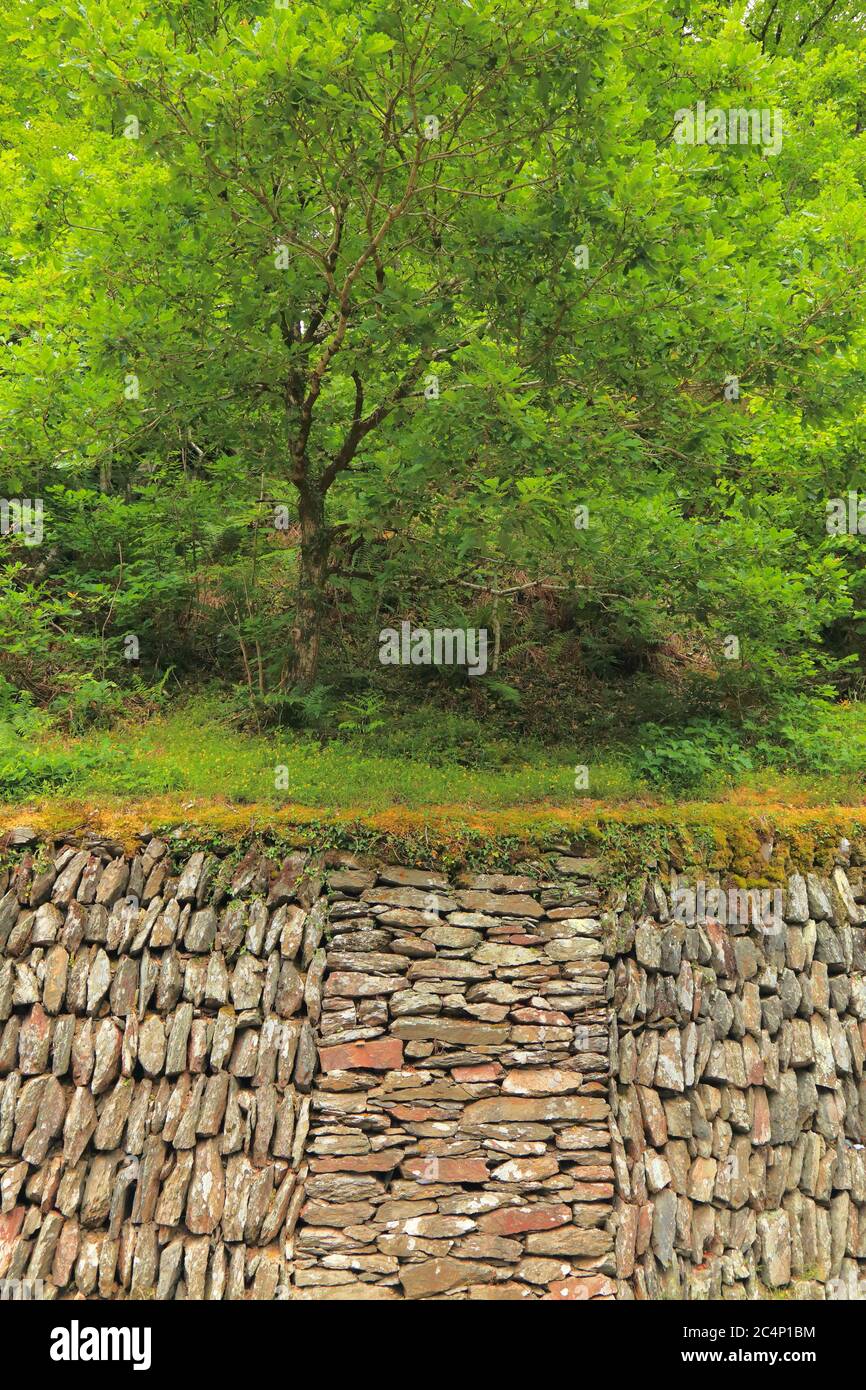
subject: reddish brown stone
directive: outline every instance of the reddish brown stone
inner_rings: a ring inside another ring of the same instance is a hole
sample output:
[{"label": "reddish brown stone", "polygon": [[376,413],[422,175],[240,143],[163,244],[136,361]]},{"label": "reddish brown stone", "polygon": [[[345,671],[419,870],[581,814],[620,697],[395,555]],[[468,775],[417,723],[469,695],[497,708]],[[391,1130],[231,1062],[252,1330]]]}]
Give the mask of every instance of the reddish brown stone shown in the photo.
[{"label": "reddish brown stone", "polygon": [[0,1278],[4,1277],[12,1261],[25,1216],[25,1209],[23,1205],[19,1205],[6,1212],[0,1214]]},{"label": "reddish brown stone", "polygon": [[460,1019],[428,1018],[410,1019],[399,1019],[391,1025],[390,1034],[407,1040],[449,1043],[463,1047],[489,1046],[504,1045],[509,1039],[509,1027],[504,1024],[480,1024]]},{"label": "reddish brown stone", "polygon": [[557,1096],[579,1091],[582,1085],[582,1073],[553,1067],[539,1066],[541,1067],[519,1067],[506,1073],[502,1086],[503,1094],[523,1096]]},{"label": "reddish brown stone", "polygon": [[495,1062],[471,1066],[464,1066],[452,1068],[451,1073],[455,1081],[466,1082],[475,1082],[494,1081],[503,1071],[501,1064]]},{"label": "reddish brown stone", "polygon": [[638,1227],[638,1209],[635,1205],[623,1203],[619,1208],[615,1247],[617,1275],[623,1279],[630,1279],[633,1275],[635,1263],[635,1250]]},{"label": "reddish brown stone", "polygon": [[420,1182],[448,1183],[452,1182],[481,1183],[486,1181],[488,1176],[487,1163],[484,1159],[469,1159],[445,1158],[431,1155],[413,1157],[402,1164],[401,1171],[404,1177],[414,1178]]},{"label": "reddish brown stone", "polygon": [[525,1098],[507,1096],[478,1100],[465,1107],[463,1117],[465,1123],[509,1123],[542,1121],[556,1119],[577,1121],[582,1120],[606,1120],[609,1112],[606,1101],[582,1095],[568,1095]]},{"label": "reddish brown stone", "polygon": [[725,976],[734,979],[737,975],[737,965],[732,943],[725,926],[717,922],[709,921],[705,924],[705,929],[714,949],[714,958],[715,962]]},{"label": "reddish brown stone", "polygon": [[79,1226],[77,1220],[69,1219],[64,1224],[57,1243],[51,1273],[51,1280],[57,1287],[62,1288],[69,1282],[74,1264],[79,1250]]},{"label": "reddish brown stone", "polygon": [[512,1010],[512,1017],[518,1022],[526,1024],[537,1024],[549,1026],[571,1026],[571,1020],[568,1015],[558,1011],[541,1009],[529,1007],[523,1007]]},{"label": "reddish brown stone", "polygon": [[771,1136],[771,1128],[769,1106],[766,1091],[762,1088],[757,1088],[752,1092],[754,1100],[754,1112],[752,1132],[752,1145],[759,1146],[769,1144]]},{"label": "reddish brown stone", "polygon": [[483,1283],[495,1277],[495,1268],[483,1264],[444,1257],[403,1266],[399,1276],[407,1298],[414,1299],[444,1293],[451,1289],[477,1283]]},{"label": "reddish brown stone", "polygon": [[612,1246],[612,1240],[606,1231],[599,1229],[583,1229],[573,1226],[549,1231],[530,1233],[526,1239],[526,1251],[534,1255],[559,1256],[569,1259],[577,1257],[592,1257],[607,1254]]},{"label": "reddish brown stone", "polygon": [[402,1104],[395,1104],[383,1102],[383,1107],[393,1117],[402,1121],[415,1122],[422,1122],[432,1120],[442,1120],[444,1112],[434,1107],[413,1106]]},{"label": "reddish brown stone", "polygon": [[527,1285],[513,1281],[500,1284],[480,1284],[470,1285],[468,1289],[468,1298],[473,1301],[524,1301],[536,1299],[537,1295]]},{"label": "reddish brown stone", "polygon": [[578,1182],[575,1187],[573,1196],[579,1201],[594,1201],[611,1199],[614,1193],[613,1185],[608,1183],[582,1183]]},{"label": "reddish brown stone", "polygon": [[388,1070],[399,1069],[403,1063],[403,1044],[400,1039],[388,1037],[366,1042],[358,1042],[321,1048],[319,1052],[321,1068],[324,1072],[355,1069],[374,1070]]},{"label": "reddish brown stone", "polygon": [[557,1158],[550,1153],[537,1157],[527,1157],[513,1158],[496,1167],[492,1175],[498,1181],[520,1184],[539,1182],[546,1178],[554,1176],[560,1171]]},{"label": "reddish brown stone", "polygon": [[652,1202],[645,1202],[640,1208],[638,1218],[635,1251],[637,1257],[643,1255],[649,1247],[652,1231],[652,1224],[654,1207]]},{"label": "reddish brown stone", "polygon": [[480,1229],[487,1233],[505,1236],[527,1232],[554,1229],[571,1221],[571,1208],[561,1203],[560,1205],[505,1208],[479,1216],[477,1223]]},{"label": "reddish brown stone", "polygon": [[612,1182],[614,1178],[613,1168],[609,1165],[581,1165],[572,1170],[571,1175],[577,1183],[583,1183]]},{"label": "reddish brown stone", "polygon": [[746,1069],[746,1079],[749,1086],[763,1086],[765,1079],[765,1067],[758,1043],[755,1039],[747,1035],[743,1040],[744,1054],[744,1061]]},{"label": "reddish brown stone", "polygon": [[333,1156],[314,1159],[311,1166],[317,1172],[369,1172],[390,1171],[400,1163],[403,1157],[403,1151],[391,1149],[372,1154],[353,1156]]}]

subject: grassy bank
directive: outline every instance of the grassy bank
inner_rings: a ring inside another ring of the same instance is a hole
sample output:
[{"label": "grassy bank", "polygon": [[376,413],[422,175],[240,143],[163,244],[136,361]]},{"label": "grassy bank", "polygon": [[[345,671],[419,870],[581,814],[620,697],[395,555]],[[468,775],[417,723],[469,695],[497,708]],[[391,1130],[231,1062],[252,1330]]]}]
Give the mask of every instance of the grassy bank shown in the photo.
[{"label": "grassy bank", "polygon": [[[522,807],[578,809],[587,805],[703,801],[721,804],[858,805],[863,803],[866,762],[866,719],[859,704],[825,713],[823,725],[805,731],[796,757],[771,744],[747,749],[724,741],[713,727],[694,726],[672,732],[646,726],[614,743],[588,731],[580,746],[556,746],[508,737],[475,721],[424,711],[420,717],[363,723],[327,737],[286,729],[260,734],[238,731],[215,700],[197,699],[161,715],[121,721],[112,728],[71,735],[39,716],[22,725],[0,722],[0,803],[18,804],[48,796],[81,798],[179,796],[183,799],[218,798],[232,804],[280,808],[290,804],[333,811],[384,812],[395,807],[417,810],[443,805],[458,806],[468,813]],[[586,767],[587,786],[575,771]]]},{"label": "grassy bank", "polygon": [[[318,739],[294,730],[254,735],[237,730],[210,702],[197,701],[167,714],[73,737],[47,724],[16,732],[8,726],[0,750],[0,832],[26,823],[46,837],[86,830],[132,846],[142,828],[171,831],[186,844],[233,845],[253,833],[274,844],[309,843],[416,858],[505,863],[537,844],[579,845],[582,852],[599,853],[614,864],[702,865],[748,878],[778,879],[792,866],[832,861],[841,836],[849,837],[858,855],[866,808],[859,771],[804,773],[765,767],[744,772],[722,766],[696,778],[692,794],[648,785],[634,743],[580,750],[589,769],[590,787],[575,791],[575,751],[486,737],[481,726],[429,724],[429,738],[398,724]],[[849,729],[839,728],[840,745],[849,759],[862,737],[858,708],[844,713]]]}]

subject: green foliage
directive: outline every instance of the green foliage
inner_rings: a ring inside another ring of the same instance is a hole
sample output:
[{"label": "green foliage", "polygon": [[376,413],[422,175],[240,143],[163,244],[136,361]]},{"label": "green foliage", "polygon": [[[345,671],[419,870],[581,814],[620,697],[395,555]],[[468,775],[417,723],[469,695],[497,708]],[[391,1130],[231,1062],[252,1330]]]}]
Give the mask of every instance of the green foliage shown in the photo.
[{"label": "green foliage", "polygon": [[89,673],[70,672],[63,675],[60,679],[66,691],[54,699],[49,707],[56,712],[65,714],[71,733],[80,733],[90,725],[107,725],[123,708],[123,698],[116,682],[101,680]]},{"label": "green foliage", "polygon": [[[50,738],[51,722],[45,713],[34,706],[29,696],[20,694],[0,676],[0,796],[8,800],[44,792],[67,790],[90,784],[110,774],[113,790],[134,792],[142,788],[141,769],[130,767],[121,750],[105,739],[95,744],[60,745]],[[79,716],[86,708],[86,702],[94,699],[94,691],[85,692],[83,683],[76,692]],[[156,775],[166,790],[177,783],[160,768]],[[83,727],[89,720],[80,718],[77,722]]]},{"label": "green foliage", "polygon": [[368,692],[345,701],[339,712],[340,716],[337,726],[338,730],[346,734],[360,736],[366,739],[388,725],[385,716],[387,707],[386,702],[382,696],[374,692]]},{"label": "green foliage", "polygon": [[862,787],[866,782],[866,723],[862,704],[835,706],[825,701],[792,697],[782,702],[781,707],[770,716],[746,721],[745,734],[750,741],[759,765],[786,768],[796,772],[817,775],[844,775]]},{"label": "green foliage", "polygon": [[733,781],[752,769],[754,763],[732,730],[722,728],[705,720],[696,720],[676,731],[649,724],[643,731],[644,739],[635,757],[633,766],[638,777],[654,788],[675,794],[698,793]]},{"label": "green foliage", "polygon": [[[335,738],[370,751],[385,732],[397,753],[470,769],[506,768],[518,749],[567,748],[556,776],[595,747],[617,749],[647,785],[683,789],[767,767],[856,775],[856,754],[837,748],[832,701],[860,699],[866,686],[863,537],[827,535],[825,501],[866,487],[866,123],[863,14],[851,3],[689,0],[675,12],[662,0],[630,9],[599,0],[584,11],[555,0],[372,4],[372,0],[220,0],[164,4],[20,0],[0,17],[0,496],[44,499],[45,542],[0,536],[0,679],[24,696],[15,719],[49,708],[63,733],[97,732],[86,756],[121,780],[98,732],[206,689],[236,728],[307,730],[317,751]],[[379,667],[378,632],[405,619],[428,627],[485,626],[497,642],[488,673]],[[676,143],[674,113],[697,103],[784,112],[781,150]],[[52,786],[77,775],[57,749],[43,771]],[[39,778],[39,765],[7,750],[9,777]]]}]

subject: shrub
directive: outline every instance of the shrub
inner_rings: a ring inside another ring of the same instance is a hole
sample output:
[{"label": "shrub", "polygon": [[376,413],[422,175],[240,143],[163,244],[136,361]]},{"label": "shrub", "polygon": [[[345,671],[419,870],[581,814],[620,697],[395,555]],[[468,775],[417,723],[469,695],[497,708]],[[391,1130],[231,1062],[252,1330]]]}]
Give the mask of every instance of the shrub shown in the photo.
[{"label": "shrub", "polygon": [[678,794],[691,794],[737,777],[753,768],[752,756],[743,748],[735,731],[727,727],[714,724],[708,720],[694,720],[676,731],[652,723],[645,726],[639,749],[633,761],[634,770],[640,779],[651,787]]}]

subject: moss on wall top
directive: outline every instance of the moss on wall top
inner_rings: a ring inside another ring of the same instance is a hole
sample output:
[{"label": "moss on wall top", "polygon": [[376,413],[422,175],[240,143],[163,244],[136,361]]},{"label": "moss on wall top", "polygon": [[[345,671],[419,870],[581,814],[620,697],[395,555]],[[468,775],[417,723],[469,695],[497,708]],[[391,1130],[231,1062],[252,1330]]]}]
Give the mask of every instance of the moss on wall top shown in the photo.
[{"label": "moss on wall top", "polygon": [[282,810],[213,800],[166,797],[134,802],[106,799],[95,805],[53,798],[30,806],[0,810],[0,847],[14,828],[31,827],[39,840],[73,838],[88,834],[132,850],[143,832],[168,834],[181,848],[207,847],[228,851],[252,837],[274,847],[336,849],[407,863],[503,867],[551,851],[601,857],[606,861],[606,876],[616,880],[637,869],[703,870],[754,884],[779,882],[795,869],[832,865],[843,839],[849,840],[852,863],[866,863],[866,806],[795,807],[777,804],[689,803],[667,804],[613,804],[585,801],[572,808],[533,806],[481,813],[457,806],[439,806],[420,811],[398,806],[373,815],[288,804]]}]

